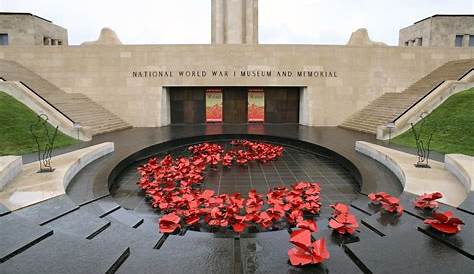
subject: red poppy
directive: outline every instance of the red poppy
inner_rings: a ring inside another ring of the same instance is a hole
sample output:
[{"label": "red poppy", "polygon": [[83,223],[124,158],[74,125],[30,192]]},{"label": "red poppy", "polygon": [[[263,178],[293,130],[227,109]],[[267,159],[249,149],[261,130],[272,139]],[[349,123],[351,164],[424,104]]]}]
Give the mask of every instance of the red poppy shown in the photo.
[{"label": "red poppy", "polygon": [[400,200],[398,198],[391,196],[387,197],[381,201],[382,205],[383,208],[388,212],[393,213],[397,213],[398,215],[402,215],[404,208],[399,204]]},{"label": "red poppy", "polygon": [[379,192],[377,193],[370,193],[368,196],[369,199],[372,203],[377,204],[379,203],[387,197],[390,196],[390,195],[384,192]]},{"label": "red poppy", "polygon": [[287,222],[291,224],[295,224],[303,220],[303,212],[301,210],[297,209],[291,211],[287,218]]},{"label": "red poppy", "polygon": [[448,211],[444,212],[439,212],[441,213],[434,212],[432,215],[433,218],[429,218],[424,220],[424,223],[429,225],[436,230],[443,233],[448,234],[454,234],[458,233],[461,229],[461,227],[465,223],[460,219],[456,217],[455,217],[451,211]]},{"label": "red poppy", "polygon": [[423,209],[434,209],[438,207],[439,205],[437,201],[434,201],[443,197],[442,193],[438,192],[433,192],[435,193],[431,193],[427,194],[425,193],[422,195],[418,196],[414,202],[415,207]]},{"label": "red poppy", "polygon": [[404,208],[400,205],[400,201],[399,199],[384,192],[380,192],[376,193],[370,193],[368,196],[369,200],[374,204],[381,204],[383,209],[391,213],[397,213],[398,215],[402,215]]},{"label": "red poppy", "polygon": [[306,219],[308,220],[303,220],[297,223],[297,227],[299,228],[308,230],[312,232],[317,232],[318,229],[317,224],[314,220],[310,219]]},{"label": "red poppy", "polygon": [[241,233],[243,232],[248,225],[246,222],[246,220],[245,216],[235,215],[233,217],[233,222],[232,227],[234,231],[234,232]]},{"label": "red poppy", "polygon": [[348,213],[343,213],[331,218],[329,222],[328,226],[339,233],[340,234],[354,234],[359,226],[359,225],[355,216],[355,215]]},{"label": "red poppy", "polygon": [[325,260],[329,259],[330,255],[327,249],[325,240],[324,238],[311,242],[311,232],[305,229],[301,229],[293,232],[290,238],[290,242],[296,246],[296,247],[289,250],[288,254],[291,264],[295,266],[301,265],[316,264],[323,262]]},{"label": "red poppy", "polygon": [[171,233],[175,231],[177,229],[181,227],[179,223],[180,221],[180,217],[173,213],[171,213],[161,217],[159,223],[160,231],[163,233]]},{"label": "red poppy", "polygon": [[337,216],[337,215],[349,213],[349,207],[345,204],[341,203],[337,203],[334,205],[330,205],[330,207],[334,210],[332,214],[333,216]]}]

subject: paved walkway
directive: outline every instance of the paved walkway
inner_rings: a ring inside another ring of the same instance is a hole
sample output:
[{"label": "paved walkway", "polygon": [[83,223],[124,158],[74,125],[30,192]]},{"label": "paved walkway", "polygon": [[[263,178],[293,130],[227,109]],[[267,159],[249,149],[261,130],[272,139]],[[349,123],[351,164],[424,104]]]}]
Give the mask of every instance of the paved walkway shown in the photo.
[{"label": "paved walkway", "polygon": [[445,167],[445,163],[432,160],[428,162],[431,168],[417,168],[413,165],[417,160],[416,156],[403,152],[366,142],[357,142],[356,146],[356,150],[373,158],[385,165],[395,173],[404,186],[404,191],[414,194],[419,195],[426,193],[439,192],[443,193],[444,197],[440,201],[449,205],[456,207],[460,205],[466,198],[468,194],[463,184],[451,173]]}]

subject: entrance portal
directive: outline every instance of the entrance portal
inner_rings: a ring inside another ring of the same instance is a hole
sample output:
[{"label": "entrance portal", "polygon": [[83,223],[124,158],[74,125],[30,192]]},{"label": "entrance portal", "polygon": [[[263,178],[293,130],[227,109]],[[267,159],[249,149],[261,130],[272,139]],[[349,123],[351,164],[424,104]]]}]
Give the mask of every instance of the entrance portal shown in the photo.
[{"label": "entrance portal", "polygon": [[178,124],[220,123],[220,122],[233,124],[254,123],[299,123],[299,95],[300,89],[293,87],[173,87],[169,88],[171,116],[171,124]]}]

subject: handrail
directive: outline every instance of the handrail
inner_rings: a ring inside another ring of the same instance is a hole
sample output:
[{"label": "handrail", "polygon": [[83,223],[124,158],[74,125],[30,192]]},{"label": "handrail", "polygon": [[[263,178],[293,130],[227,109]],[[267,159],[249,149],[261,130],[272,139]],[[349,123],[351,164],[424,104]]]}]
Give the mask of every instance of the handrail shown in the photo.
[{"label": "handrail", "polygon": [[[441,82],[433,88],[427,93],[419,99],[408,108],[395,118],[392,122],[393,123],[394,123],[409,111],[416,105],[428,96],[435,90],[444,83],[447,81],[445,80],[444,80]],[[467,71],[460,77],[456,80],[461,80],[467,75],[471,72],[474,71],[474,68],[472,68]]]},{"label": "handrail", "polygon": [[394,123],[409,111],[416,105],[429,95],[440,86],[447,81],[444,80],[442,81],[427,93],[419,99],[408,108],[395,118],[392,122],[393,123]]},{"label": "handrail", "polygon": [[56,107],[43,97],[22,81],[17,81],[19,82],[30,91],[36,95],[37,96],[54,109],[62,115],[67,119],[73,124],[75,124],[74,120],[73,120],[63,112]]}]

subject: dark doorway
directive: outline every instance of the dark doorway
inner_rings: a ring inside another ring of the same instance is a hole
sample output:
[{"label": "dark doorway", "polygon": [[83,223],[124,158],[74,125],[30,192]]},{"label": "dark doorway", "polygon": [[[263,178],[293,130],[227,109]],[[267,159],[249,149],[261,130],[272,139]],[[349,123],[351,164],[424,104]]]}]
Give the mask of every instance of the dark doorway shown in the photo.
[{"label": "dark doorway", "polygon": [[285,87],[273,87],[271,88],[265,88],[265,121],[269,123],[299,123],[299,88]]},{"label": "dark doorway", "polygon": [[170,89],[170,96],[171,118],[171,123],[175,124],[184,123],[189,124],[200,123],[204,123],[205,119],[205,89],[197,87],[184,87],[180,88],[174,88]]},{"label": "dark doorway", "polygon": [[224,123],[247,123],[247,89],[240,87],[228,87],[224,89],[223,98],[223,113]]},{"label": "dark doorway", "polygon": [[264,95],[264,123],[299,123],[299,104],[300,88],[290,87],[192,87],[174,87],[169,89],[171,114],[171,123],[176,124],[197,124],[206,122],[206,90],[222,90],[222,122],[234,124],[249,122],[248,110],[249,98],[248,100],[249,92],[263,91]]}]

